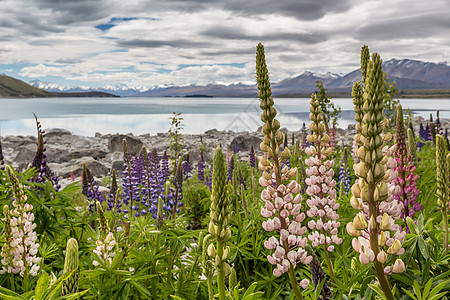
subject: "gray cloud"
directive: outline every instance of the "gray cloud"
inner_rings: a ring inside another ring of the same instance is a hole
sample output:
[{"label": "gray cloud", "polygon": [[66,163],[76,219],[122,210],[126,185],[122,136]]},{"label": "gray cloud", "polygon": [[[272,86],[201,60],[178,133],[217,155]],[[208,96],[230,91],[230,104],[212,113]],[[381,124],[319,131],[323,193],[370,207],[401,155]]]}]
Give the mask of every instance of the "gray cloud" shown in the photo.
[{"label": "gray cloud", "polygon": [[238,0],[225,1],[224,8],[237,14],[252,15],[257,15],[278,14],[303,20],[316,20],[322,18],[325,14],[333,12],[344,12],[351,8],[353,1],[347,0],[335,1],[337,0],[286,0],[282,1],[262,0],[248,0],[246,1]]},{"label": "gray cloud", "polygon": [[180,39],[176,40],[170,40],[166,41],[162,40],[148,40],[134,39],[132,40],[121,40],[116,43],[120,46],[127,47],[157,48],[167,46],[178,48],[206,47],[212,46],[210,43],[203,42],[199,42],[188,40],[184,40]]},{"label": "gray cloud", "polygon": [[450,23],[450,18],[447,12],[442,11],[430,14],[429,12],[422,15],[406,16],[399,16],[394,18],[378,20],[374,22],[368,21],[367,23],[357,29],[357,38],[367,40],[405,39],[410,39],[425,38],[444,32],[449,33]]},{"label": "gray cloud", "polygon": [[326,34],[317,32],[313,33],[302,33],[280,32],[267,34],[255,35],[245,33],[243,28],[238,28],[222,26],[216,26],[205,30],[201,33],[206,36],[224,39],[239,40],[249,40],[254,42],[265,41],[294,41],[309,44],[316,44],[324,41],[328,38]]}]

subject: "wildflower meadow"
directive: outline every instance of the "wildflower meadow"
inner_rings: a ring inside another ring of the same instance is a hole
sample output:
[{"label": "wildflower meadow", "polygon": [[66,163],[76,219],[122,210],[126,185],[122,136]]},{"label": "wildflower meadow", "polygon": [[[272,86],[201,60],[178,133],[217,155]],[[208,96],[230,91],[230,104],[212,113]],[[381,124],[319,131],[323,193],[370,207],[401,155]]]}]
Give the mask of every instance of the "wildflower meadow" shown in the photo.
[{"label": "wildflower meadow", "polygon": [[100,183],[86,165],[80,180],[62,187],[59,179],[46,163],[45,132],[37,118],[36,156],[26,169],[19,172],[5,162],[0,148],[0,242],[1,252],[0,275],[0,299],[221,299],[322,299],[380,299],[419,300],[450,299],[450,267],[448,218],[450,195],[450,165],[449,142],[437,115],[436,119],[414,128],[409,114],[403,109],[385,78],[381,57],[364,46],[361,52],[361,79],[353,84],[356,135],[350,145],[336,142],[336,123],[340,111],[326,95],[326,90],[319,84],[319,92],[310,95],[310,124],[297,124],[302,136],[289,142],[277,118],[276,101],[273,97],[263,45],[259,44],[256,51],[256,73],[263,139],[259,149],[252,148],[245,160],[239,154],[240,148],[217,144],[214,153],[205,153],[203,145],[199,145],[198,158],[183,152],[182,115],[176,112],[170,119],[169,148],[159,153],[148,144],[136,155],[131,154],[127,139],[122,140],[124,168],[120,175],[114,170]]}]

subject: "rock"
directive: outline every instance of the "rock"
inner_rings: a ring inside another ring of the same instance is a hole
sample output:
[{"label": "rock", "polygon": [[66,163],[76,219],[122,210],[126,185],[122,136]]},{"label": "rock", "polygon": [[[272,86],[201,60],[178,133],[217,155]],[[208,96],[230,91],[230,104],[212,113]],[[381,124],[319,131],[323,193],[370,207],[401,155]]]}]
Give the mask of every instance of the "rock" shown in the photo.
[{"label": "rock", "polygon": [[108,153],[99,149],[79,149],[81,150],[76,150],[71,152],[71,154],[72,158],[91,157],[97,160],[103,158],[105,158]]},{"label": "rock", "polygon": [[230,149],[231,147],[232,151],[235,147],[237,145],[240,151],[250,151],[252,144],[254,149],[259,149],[260,144],[263,140],[261,138],[254,136],[244,135],[240,135],[236,137],[231,141]]},{"label": "rock", "polygon": [[115,171],[121,174],[125,169],[124,165],[124,161],[122,160],[117,160],[112,163],[112,167],[110,168],[117,170]]},{"label": "rock", "polygon": [[37,150],[37,146],[32,144],[28,144],[30,145],[21,146],[16,148],[17,155],[15,156],[14,161],[18,164],[24,164],[26,165],[31,164],[35,155]]},{"label": "rock", "polygon": [[208,135],[216,135],[220,133],[217,129],[213,129],[205,131],[205,134]]},{"label": "rock", "polygon": [[71,135],[73,134],[69,131],[64,129],[55,128],[51,128],[53,129],[45,129],[45,137],[46,139],[50,139],[54,137],[60,137],[66,135]]},{"label": "rock", "polygon": [[128,146],[132,155],[134,155],[138,154],[141,150],[143,146],[143,144],[141,140],[135,137],[119,134],[120,135],[115,135],[110,138],[108,142],[108,148],[109,152],[118,152],[116,151],[122,152],[123,150],[123,141],[124,137],[127,140]]},{"label": "rock", "polygon": [[63,178],[71,177],[72,172],[76,177],[80,176],[83,169],[83,163],[87,166],[93,175],[93,176],[98,177],[109,176],[109,168],[102,163],[96,160],[91,157],[84,157],[82,158],[60,164],[54,163],[49,163],[50,168],[59,176]]}]

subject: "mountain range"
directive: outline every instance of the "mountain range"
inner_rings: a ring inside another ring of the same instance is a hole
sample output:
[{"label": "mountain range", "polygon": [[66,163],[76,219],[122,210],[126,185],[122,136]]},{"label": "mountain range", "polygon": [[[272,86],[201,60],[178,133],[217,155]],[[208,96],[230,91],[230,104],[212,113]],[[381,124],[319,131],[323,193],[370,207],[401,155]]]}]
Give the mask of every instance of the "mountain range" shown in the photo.
[{"label": "mountain range", "polygon": [[[75,87],[65,87],[58,84],[34,80],[29,83],[38,88],[51,92],[88,92],[95,91],[108,93],[119,96],[138,97],[176,97],[197,96],[230,97],[257,97],[257,90],[256,85],[233,84],[229,85],[211,84],[204,86],[193,85],[185,86],[155,87],[151,88],[145,87],[129,87],[123,84],[110,85],[101,88]],[[446,63],[435,63],[406,59],[392,59],[383,63],[383,68],[390,82],[395,81],[399,91],[405,90],[432,89],[450,89],[450,66]],[[342,93],[349,94],[354,82],[361,79],[360,69],[358,69],[344,75],[332,73],[320,74],[308,71],[299,75],[295,75],[272,85],[273,95],[278,96],[308,95],[316,90],[316,81],[322,81],[329,93]]]}]

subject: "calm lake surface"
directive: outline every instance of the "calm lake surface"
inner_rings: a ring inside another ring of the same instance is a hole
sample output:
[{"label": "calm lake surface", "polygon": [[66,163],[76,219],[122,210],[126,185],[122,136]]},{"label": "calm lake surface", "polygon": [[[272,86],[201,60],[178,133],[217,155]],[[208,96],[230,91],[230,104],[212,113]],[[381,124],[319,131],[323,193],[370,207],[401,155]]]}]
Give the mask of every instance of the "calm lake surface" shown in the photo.
[{"label": "calm lake surface", "polygon": [[[48,98],[14,99],[0,98],[0,128],[2,136],[11,135],[36,135],[36,127],[33,112],[37,115],[44,128],[64,128],[75,134],[93,136],[97,131],[103,134],[112,133],[155,134],[159,132],[167,132],[170,126],[170,118],[173,112],[182,113],[184,127],[183,134],[190,134],[202,133],[210,129],[241,131],[255,131],[261,124],[259,102],[258,98]],[[304,122],[309,125],[309,99],[303,98],[276,98],[275,105],[281,125],[291,130],[299,130]],[[450,99],[401,99],[404,108],[409,108],[413,114],[429,118],[430,112],[436,117],[436,110],[440,110],[440,118],[450,118]],[[338,127],[346,128],[348,124],[354,123],[354,116],[352,98],[338,98],[332,100],[343,109]]]}]

